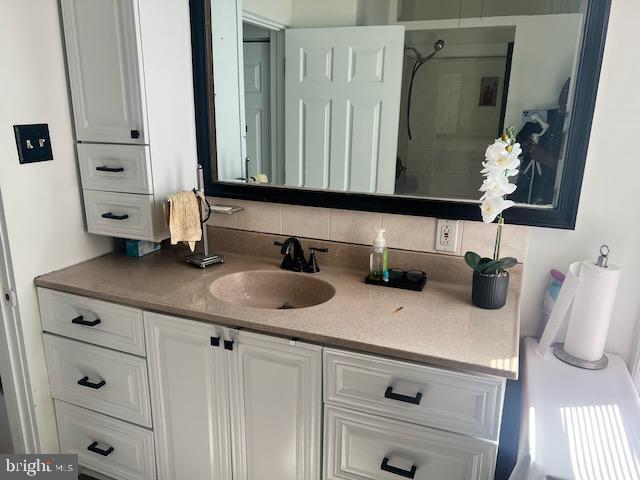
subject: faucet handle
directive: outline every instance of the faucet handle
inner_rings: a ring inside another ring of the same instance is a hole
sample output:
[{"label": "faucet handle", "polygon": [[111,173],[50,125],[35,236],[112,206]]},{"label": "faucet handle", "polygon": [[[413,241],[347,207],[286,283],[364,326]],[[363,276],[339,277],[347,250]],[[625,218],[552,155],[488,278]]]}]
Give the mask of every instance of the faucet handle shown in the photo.
[{"label": "faucet handle", "polygon": [[308,273],[316,273],[320,271],[320,269],[316,259],[315,252],[319,252],[324,253],[328,252],[328,248],[310,247],[309,250],[309,259],[307,263],[304,268],[304,271]]}]

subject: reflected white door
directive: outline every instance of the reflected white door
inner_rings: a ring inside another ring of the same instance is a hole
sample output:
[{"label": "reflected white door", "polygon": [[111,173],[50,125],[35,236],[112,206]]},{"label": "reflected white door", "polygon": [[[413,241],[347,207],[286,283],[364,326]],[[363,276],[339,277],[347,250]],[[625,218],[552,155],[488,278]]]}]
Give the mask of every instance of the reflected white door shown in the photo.
[{"label": "reflected white door", "polygon": [[247,166],[249,176],[253,176],[259,173],[268,175],[270,180],[272,176],[271,168],[270,99],[270,44],[266,42],[244,42],[244,82],[246,133],[246,144],[248,161]]},{"label": "reflected white door", "polygon": [[285,117],[286,153],[285,166],[286,184],[291,186],[362,192],[393,193],[394,189],[404,38],[404,26],[377,26],[373,27],[357,27],[294,29],[286,30]]}]

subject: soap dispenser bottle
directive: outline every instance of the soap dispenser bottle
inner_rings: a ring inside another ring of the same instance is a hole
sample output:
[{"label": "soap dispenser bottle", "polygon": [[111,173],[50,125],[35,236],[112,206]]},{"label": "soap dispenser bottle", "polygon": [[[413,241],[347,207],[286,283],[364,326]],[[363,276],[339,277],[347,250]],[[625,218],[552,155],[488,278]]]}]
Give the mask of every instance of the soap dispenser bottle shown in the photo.
[{"label": "soap dispenser bottle", "polygon": [[389,277],[388,272],[388,251],[386,245],[386,239],[384,238],[385,228],[376,228],[376,236],[373,242],[373,247],[370,256],[370,278],[373,280],[377,280],[388,281]]}]

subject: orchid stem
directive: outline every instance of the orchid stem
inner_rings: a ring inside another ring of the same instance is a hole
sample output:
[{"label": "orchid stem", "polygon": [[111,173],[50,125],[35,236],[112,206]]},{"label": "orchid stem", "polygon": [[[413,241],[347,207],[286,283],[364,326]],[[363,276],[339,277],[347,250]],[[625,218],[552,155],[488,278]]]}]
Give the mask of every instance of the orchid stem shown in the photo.
[{"label": "orchid stem", "polygon": [[498,260],[500,256],[500,249],[502,232],[504,224],[504,219],[502,213],[498,218],[498,224],[494,249],[494,253],[493,258],[494,260]]}]

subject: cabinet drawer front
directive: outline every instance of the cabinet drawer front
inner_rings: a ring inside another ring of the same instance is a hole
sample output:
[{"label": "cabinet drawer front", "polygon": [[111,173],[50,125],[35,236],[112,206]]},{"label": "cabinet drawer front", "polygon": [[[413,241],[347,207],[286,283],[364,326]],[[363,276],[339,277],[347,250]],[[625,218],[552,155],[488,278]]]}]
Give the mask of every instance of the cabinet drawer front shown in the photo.
[{"label": "cabinet drawer front", "polygon": [[144,333],[142,315],[141,310],[98,300],[42,288],[38,288],[38,294],[43,330],[76,339],[95,344],[140,355],[145,355]]},{"label": "cabinet drawer front", "polygon": [[77,148],[83,189],[126,193],[153,194],[149,151],[149,147],[143,146],[88,144],[78,144]]},{"label": "cabinet drawer front", "polygon": [[494,476],[497,447],[489,442],[396,421],[327,406],[325,410],[325,479],[330,480],[360,480],[364,479],[383,480],[410,478],[417,480],[489,480]]},{"label": "cabinet drawer front", "polygon": [[377,357],[330,349],[324,349],[324,402],[338,405],[351,406],[356,409],[427,426],[431,426],[450,431],[494,440],[498,438],[504,391],[504,380],[492,377],[471,375]]},{"label": "cabinet drawer front", "polygon": [[88,231],[92,233],[123,238],[153,241],[153,196],[84,190],[84,198]]},{"label": "cabinet drawer front", "polygon": [[45,333],[44,342],[52,397],[102,413],[145,426],[151,427],[151,418],[148,381],[146,363],[144,359],[130,355],[50,335]]},{"label": "cabinet drawer front", "polygon": [[152,431],[145,429],[56,400],[55,405],[61,452],[68,454],[77,454],[79,465],[114,478],[125,480],[155,480],[155,460]]}]

